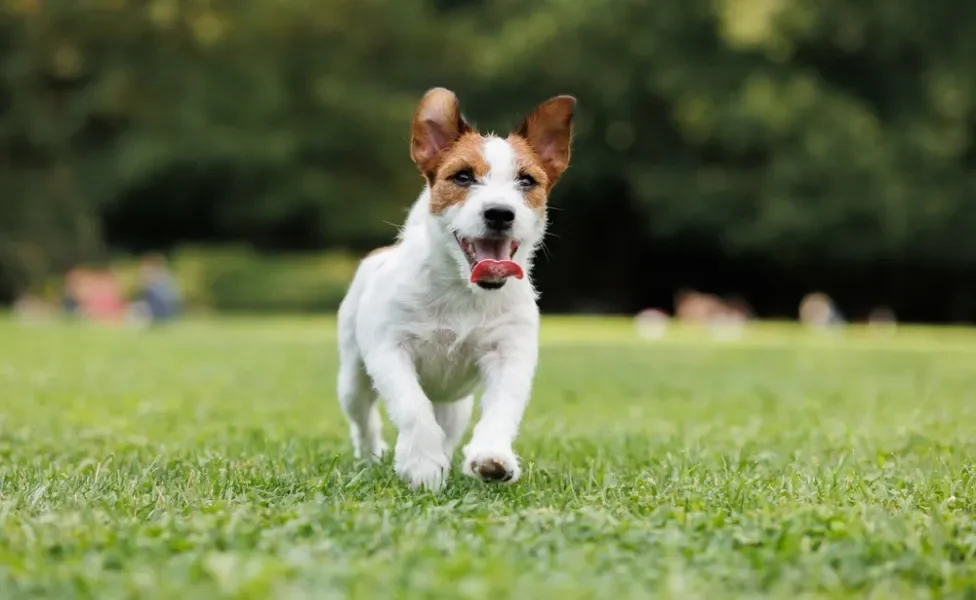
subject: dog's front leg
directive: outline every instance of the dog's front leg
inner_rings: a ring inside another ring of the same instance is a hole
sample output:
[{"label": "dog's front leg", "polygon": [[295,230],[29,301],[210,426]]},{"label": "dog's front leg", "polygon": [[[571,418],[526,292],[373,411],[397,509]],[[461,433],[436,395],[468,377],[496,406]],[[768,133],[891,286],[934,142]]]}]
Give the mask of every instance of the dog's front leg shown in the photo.
[{"label": "dog's front leg", "polygon": [[450,466],[450,459],[444,451],[445,434],[436,421],[432,405],[420,385],[415,367],[408,353],[401,346],[387,345],[365,355],[364,362],[375,388],[386,404],[388,414],[398,430],[394,456],[395,471],[413,488],[424,487],[434,492],[443,488]]},{"label": "dog's front leg", "polygon": [[471,440],[464,450],[464,474],[490,482],[515,482],[520,476],[521,470],[512,447],[524,412],[529,400],[538,355],[537,347],[534,342],[501,347],[487,354],[480,363],[484,385],[481,416],[474,429]]}]

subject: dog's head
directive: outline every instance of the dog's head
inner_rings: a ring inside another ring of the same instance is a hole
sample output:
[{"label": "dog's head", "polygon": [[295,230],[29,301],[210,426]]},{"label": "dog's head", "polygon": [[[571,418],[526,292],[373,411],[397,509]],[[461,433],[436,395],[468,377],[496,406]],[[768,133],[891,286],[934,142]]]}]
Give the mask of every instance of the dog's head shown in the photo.
[{"label": "dog's head", "polygon": [[546,225],[546,205],[549,192],[569,164],[573,113],[576,101],[571,96],[557,96],[540,105],[508,137],[481,134],[463,119],[455,93],[443,88],[436,88],[426,92],[415,114],[412,126],[411,157],[427,180],[430,190],[430,214],[440,238],[456,261],[465,280],[484,289],[499,289],[511,277],[522,278],[535,249],[544,237]]}]

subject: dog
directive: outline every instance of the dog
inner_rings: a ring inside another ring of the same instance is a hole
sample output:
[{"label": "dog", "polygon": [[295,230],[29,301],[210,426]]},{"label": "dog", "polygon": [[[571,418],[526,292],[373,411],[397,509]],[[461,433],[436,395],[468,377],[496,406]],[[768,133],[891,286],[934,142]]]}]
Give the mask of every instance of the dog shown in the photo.
[{"label": "dog", "polygon": [[387,452],[377,400],[381,397],[397,433],[393,460],[395,472],[412,488],[438,491],[445,485],[454,453],[472,417],[475,390],[481,383],[481,415],[463,452],[463,473],[486,482],[516,482],[522,471],[512,446],[529,400],[538,358],[539,308],[530,276],[534,255],[547,230],[547,197],[569,164],[575,97],[559,95],[541,104],[507,137],[480,134],[462,115],[454,91],[434,87],[423,96],[412,119],[411,156],[427,184],[409,212],[395,245],[375,251],[361,261],[338,311],[338,399],[348,422],[356,458],[378,459]]}]

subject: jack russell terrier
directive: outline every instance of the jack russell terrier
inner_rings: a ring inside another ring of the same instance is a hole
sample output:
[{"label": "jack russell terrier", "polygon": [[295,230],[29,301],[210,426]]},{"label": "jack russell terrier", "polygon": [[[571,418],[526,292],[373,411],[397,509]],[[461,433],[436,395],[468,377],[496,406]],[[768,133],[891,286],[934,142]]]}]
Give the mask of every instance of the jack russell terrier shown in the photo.
[{"label": "jack russell terrier", "polygon": [[424,94],[412,122],[411,157],[426,180],[426,187],[413,205],[396,244],[373,252],[362,261],[338,311],[338,399],[348,420],[356,458],[376,459],[386,452],[377,400],[381,397],[398,432],[394,454],[395,471],[412,487],[439,491],[445,484],[453,456],[471,417],[476,386],[482,385],[482,413],[463,452],[463,473],[487,482],[515,482],[522,472],[512,446],[530,395],[538,354],[539,313],[535,289],[529,279],[533,255],[542,242],[547,224],[547,196],[569,163],[575,98],[561,95],[541,104],[509,136],[482,135],[463,118],[454,92],[437,87]]}]

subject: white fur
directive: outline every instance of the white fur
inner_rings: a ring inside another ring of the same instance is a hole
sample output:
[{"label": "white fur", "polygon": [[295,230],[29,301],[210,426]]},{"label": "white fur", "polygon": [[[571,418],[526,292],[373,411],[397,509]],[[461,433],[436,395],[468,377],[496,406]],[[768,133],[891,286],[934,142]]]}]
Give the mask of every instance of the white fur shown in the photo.
[{"label": "white fur", "polygon": [[[398,432],[394,455],[395,471],[411,486],[439,490],[444,484],[450,468],[450,458],[466,430],[472,410],[473,394],[481,383],[481,416],[464,451],[463,472],[474,477],[485,464],[501,464],[508,482],[517,480],[521,470],[512,447],[530,394],[537,361],[539,313],[529,274],[533,255],[545,232],[545,214],[528,207],[518,186],[515,154],[506,140],[486,136],[482,152],[489,166],[489,174],[472,186],[465,202],[436,215],[430,212],[430,189],[425,189],[411,209],[397,245],[363,260],[338,312],[340,366],[338,377],[338,396],[349,422],[356,457],[377,457],[386,452],[376,400],[381,397]],[[521,243],[514,259],[524,268],[526,279],[509,278],[500,290],[484,290],[469,282],[470,268],[453,234],[472,238],[486,235],[481,214],[485,203],[505,203],[516,211],[512,237]]]}]

